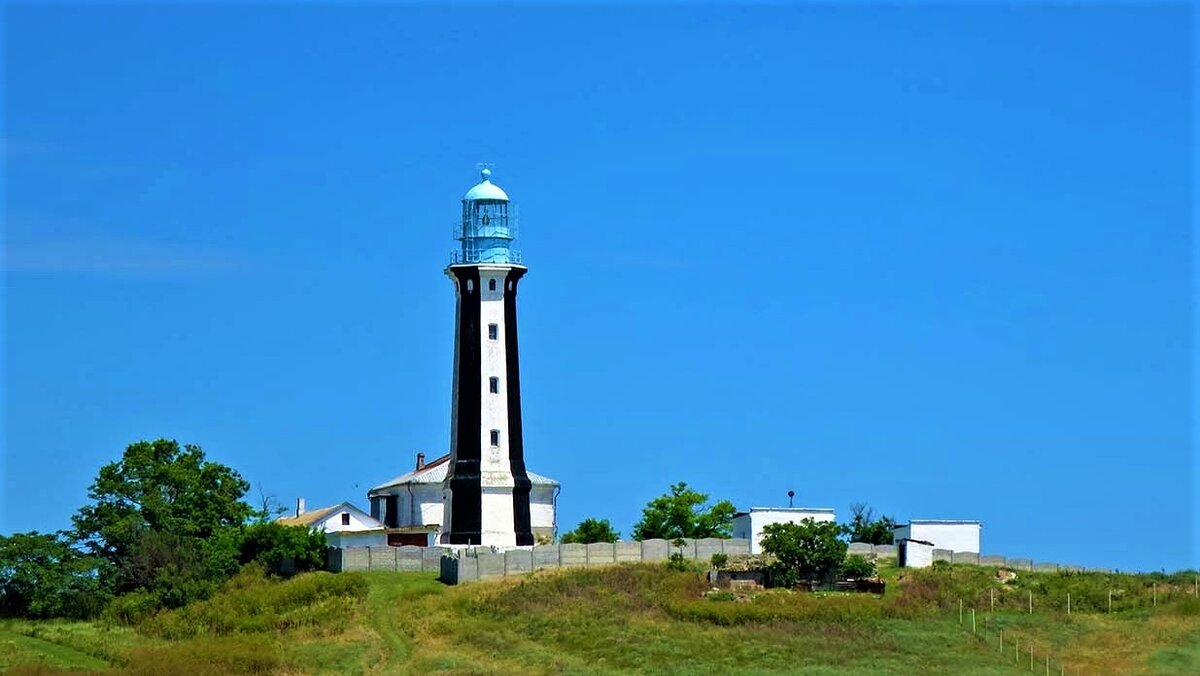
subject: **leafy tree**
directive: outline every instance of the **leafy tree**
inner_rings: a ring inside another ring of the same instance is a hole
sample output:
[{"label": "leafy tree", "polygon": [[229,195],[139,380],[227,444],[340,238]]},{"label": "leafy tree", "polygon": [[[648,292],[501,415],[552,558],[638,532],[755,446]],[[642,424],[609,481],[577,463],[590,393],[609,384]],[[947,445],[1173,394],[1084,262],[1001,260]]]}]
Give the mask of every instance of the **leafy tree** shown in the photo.
[{"label": "leafy tree", "polygon": [[851,542],[861,542],[873,544],[892,544],[894,540],[893,530],[896,525],[895,520],[884,514],[877,519],[874,518],[874,511],[865,503],[853,503],[851,507],[852,521],[842,527],[843,532]]},{"label": "leafy tree", "polygon": [[561,543],[607,543],[616,542],[619,538],[619,532],[615,531],[608,519],[587,518],[580,522],[575,529],[564,534],[561,539]]},{"label": "leafy tree", "polygon": [[60,617],[87,618],[99,613],[107,598],[100,588],[98,572],[99,561],[74,548],[63,533],[45,534],[30,532],[4,536],[0,535],[0,616],[38,618]]},{"label": "leafy tree", "polygon": [[809,518],[799,523],[790,522],[769,524],[764,527],[761,543],[763,551],[774,556],[777,562],[773,572],[776,583],[785,586],[790,586],[800,579],[818,579],[827,577],[836,571],[845,559],[848,544],[839,538],[842,529],[834,522],[816,522]]},{"label": "leafy tree", "polygon": [[174,606],[202,596],[237,569],[238,531],[254,511],[243,499],[250,485],[234,470],[224,465],[207,461],[203,451],[196,445],[181,446],[171,439],[137,442],[127,447],[121,460],[102,466],[88,493],[92,503],[81,507],[73,519],[77,539],[95,556],[107,564],[101,568],[104,586],[119,593],[140,589],[157,594],[165,605]]},{"label": "leafy tree", "polygon": [[244,564],[252,562],[260,562],[269,573],[280,575],[323,569],[325,563],[327,546],[325,532],[302,526],[287,526],[272,522],[254,524],[247,527],[240,544],[240,561]]},{"label": "leafy tree", "polygon": [[711,506],[706,505],[710,496],[689,489],[685,482],[672,485],[669,492],[649,502],[643,510],[642,519],[633,526],[633,538],[637,540],[656,538],[670,539],[683,538],[729,537],[732,530],[732,522],[735,511],[734,505],[726,500]]}]

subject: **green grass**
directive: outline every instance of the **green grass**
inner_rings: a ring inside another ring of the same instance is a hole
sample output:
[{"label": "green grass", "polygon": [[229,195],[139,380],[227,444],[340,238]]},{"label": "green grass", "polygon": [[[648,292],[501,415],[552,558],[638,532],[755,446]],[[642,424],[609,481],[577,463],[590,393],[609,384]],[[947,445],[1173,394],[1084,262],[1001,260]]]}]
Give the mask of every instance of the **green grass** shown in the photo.
[{"label": "green grass", "polygon": [[[1165,589],[1180,582],[1169,577],[1018,573],[1015,579],[1000,580],[995,569],[962,566],[918,571],[881,570],[890,585],[885,596],[767,592],[749,597],[731,594],[704,596],[708,588],[700,574],[645,564],[556,571],[452,587],[439,584],[430,573],[307,574],[282,582],[244,574],[211,599],[147,619],[134,628],[79,622],[11,622],[0,625],[0,670],[21,673],[214,674],[538,673],[805,674],[1015,673],[1029,663],[998,652],[997,631],[1034,648],[1040,673],[1046,653],[1078,673],[1200,673],[1200,602]],[[1111,584],[1124,588],[1123,605],[1110,615],[1086,604],[1068,617],[1055,603],[1068,590],[1084,599]],[[958,622],[958,599],[977,610],[979,637]],[[1146,587],[1159,584],[1160,606],[1143,604]],[[984,610],[994,593],[1001,595],[995,614]],[[1034,594],[1035,614],[1027,614],[1029,592]]]}]

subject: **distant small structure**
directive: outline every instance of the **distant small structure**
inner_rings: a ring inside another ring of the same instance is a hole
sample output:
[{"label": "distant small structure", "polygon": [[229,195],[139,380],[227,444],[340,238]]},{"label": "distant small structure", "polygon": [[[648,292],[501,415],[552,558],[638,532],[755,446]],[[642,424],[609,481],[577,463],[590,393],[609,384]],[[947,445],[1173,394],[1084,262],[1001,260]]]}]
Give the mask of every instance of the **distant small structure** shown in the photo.
[{"label": "distant small structure", "polygon": [[950,520],[912,519],[907,524],[897,525],[893,531],[894,540],[908,539],[932,543],[935,548],[961,552],[980,553],[981,522],[972,520]]},{"label": "distant small structure", "polygon": [[383,546],[388,544],[383,523],[349,502],[343,502],[333,506],[306,511],[305,498],[298,498],[295,515],[277,518],[276,523],[289,526],[306,526],[313,530],[325,531],[327,544],[333,547]]},{"label": "distant small structure", "polygon": [[779,507],[775,508],[761,507],[752,507],[748,511],[735,514],[733,522],[733,538],[750,539],[752,555],[761,553],[761,539],[766,525],[777,523],[799,523],[807,518],[817,522],[830,522],[835,520],[835,510],[830,508]]},{"label": "distant small structure", "polygon": [[896,539],[898,562],[899,567],[921,568],[930,567],[933,562],[933,556],[934,544],[931,542],[906,538]]}]

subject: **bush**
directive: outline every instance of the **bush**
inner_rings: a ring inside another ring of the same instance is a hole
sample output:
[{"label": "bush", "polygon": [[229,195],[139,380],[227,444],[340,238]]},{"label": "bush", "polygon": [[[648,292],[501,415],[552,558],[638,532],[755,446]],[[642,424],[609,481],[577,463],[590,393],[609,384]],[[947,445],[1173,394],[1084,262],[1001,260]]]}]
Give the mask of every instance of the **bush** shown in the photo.
[{"label": "bush", "polygon": [[845,560],[842,566],[842,575],[847,579],[865,579],[874,577],[875,573],[875,566],[873,562],[860,555],[850,555]]},{"label": "bush", "polygon": [[104,623],[128,626],[136,625],[152,616],[162,607],[160,599],[154,594],[149,592],[130,592],[114,599],[103,612],[101,618]]},{"label": "bush", "polygon": [[327,546],[324,532],[311,530],[304,526],[287,526],[272,522],[254,524],[246,528],[240,542],[239,560],[244,564],[255,562],[262,564],[270,574],[285,575],[324,569]]},{"label": "bush", "polygon": [[774,583],[778,586],[790,586],[800,579],[823,578],[835,572],[845,559],[848,545],[838,537],[841,531],[839,526],[832,522],[817,522],[806,518],[800,523],[785,522],[765,525],[761,542],[763,551],[775,557],[776,563],[772,570]]},{"label": "bush", "polygon": [[721,553],[714,553],[711,558],[711,564],[714,569],[721,570],[728,564],[729,558],[727,554]]},{"label": "bush", "polygon": [[575,529],[564,534],[561,539],[561,543],[578,543],[582,544],[597,543],[609,543],[616,542],[619,537],[619,532],[615,531],[608,519],[589,518],[582,521]]},{"label": "bush", "polygon": [[687,560],[681,552],[675,552],[670,554],[666,565],[668,569],[681,572],[689,570],[691,566]]}]

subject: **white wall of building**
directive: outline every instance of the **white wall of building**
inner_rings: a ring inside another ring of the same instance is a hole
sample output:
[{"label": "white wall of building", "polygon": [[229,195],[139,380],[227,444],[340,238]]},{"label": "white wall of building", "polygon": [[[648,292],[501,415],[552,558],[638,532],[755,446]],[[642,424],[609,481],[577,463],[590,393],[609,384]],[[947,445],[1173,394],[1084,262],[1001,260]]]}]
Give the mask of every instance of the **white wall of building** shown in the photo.
[{"label": "white wall of building", "polygon": [[752,555],[761,553],[761,539],[766,525],[776,523],[799,523],[806,519],[821,522],[835,521],[835,513],[833,509],[821,508],[752,508],[747,512],[736,515],[733,524],[733,538],[750,539]]},{"label": "white wall of building", "polygon": [[555,508],[554,504],[555,492],[555,487],[534,485],[531,490],[530,501],[531,528],[554,528],[555,524]]},{"label": "white wall of building", "polygon": [[326,533],[326,541],[329,546],[341,548],[352,547],[362,547],[367,546],[382,547],[387,545],[387,538],[385,533],[379,529],[375,531],[357,532],[343,531]]},{"label": "white wall of building", "polygon": [[[347,532],[372,530],[380,528],[382,524],[360,510],[344,505],[341,509],[335,510],[321,520],[313,524],[312,528],[319,528],[328,533],[348,531]],[[343,515],[348,515],[349,524],[343,524]]]},{"label": "white wall of building", "polygon": [[897,540],[903,538],[932,542],[935,548],[955,551],[980,553],[981,525],[978,521],[924,520],[912,520],[907,524],[897,527],[894,531],[894,536]]},{"label": "white wall of building", "polygon": [[897,540],[898,544],[904,549],[904,567],[919,568],[923,568],[932,566],[933,560],[933,552],[934,546],[913,540]]}]

